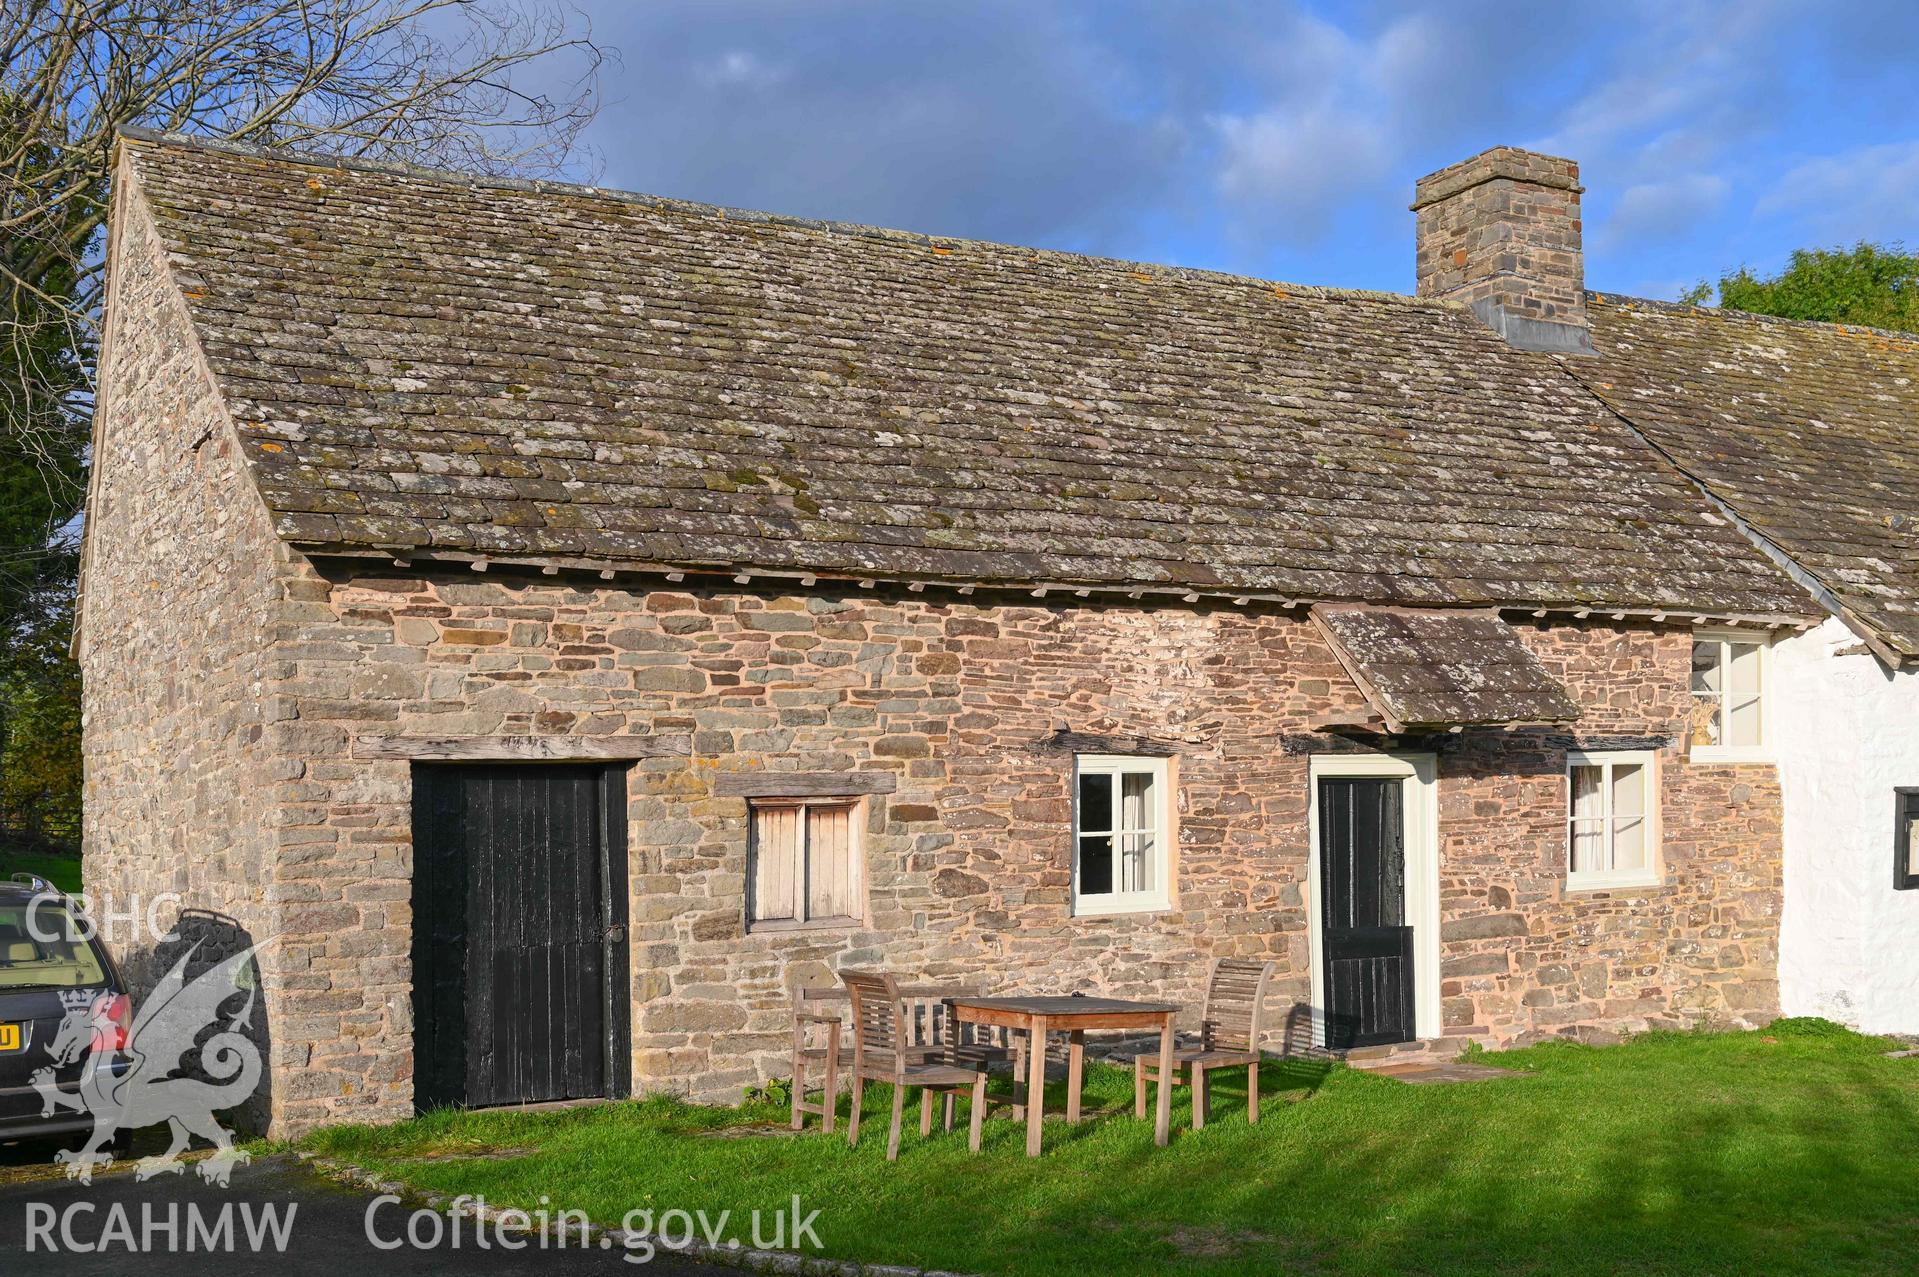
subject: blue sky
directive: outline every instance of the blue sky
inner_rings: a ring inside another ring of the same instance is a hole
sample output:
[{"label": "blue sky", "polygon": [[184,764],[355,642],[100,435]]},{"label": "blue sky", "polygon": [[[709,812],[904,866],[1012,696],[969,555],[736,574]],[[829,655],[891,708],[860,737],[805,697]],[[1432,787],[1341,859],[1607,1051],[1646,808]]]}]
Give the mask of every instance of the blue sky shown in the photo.
[{"label": "blue sky", "polygon": [[1009,0],[576,0],[621,60],[604,81],[605,107],[587,137],[604,184],[718,203],[1234,271],[1297,282],[1411,290],[1411,191],[1416,177],[1495,143],[1532,146],[1578,160],[1585,180],[1588,285],[1660,298],[1740,264],[1773,270],[1793,247],[1919,237],[1919,0],[1551,3],[1355,3]]}]

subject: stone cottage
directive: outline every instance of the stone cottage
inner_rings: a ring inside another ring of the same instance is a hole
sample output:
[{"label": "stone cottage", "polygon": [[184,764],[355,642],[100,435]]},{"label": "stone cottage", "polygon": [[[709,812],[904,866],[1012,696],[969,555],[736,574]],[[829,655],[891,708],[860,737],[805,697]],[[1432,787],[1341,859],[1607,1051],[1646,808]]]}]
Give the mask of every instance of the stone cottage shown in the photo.
[{"label": "stone cottage", "polygon": [[1785,894],[1781,941],[1781,1003],[1788,1014],[1825,1016],[1873,1032],[1919,1033],[1919,445],[1919,337],[1852,326],[1796,321],[1596,296],[1588,302],[1597,359],[1566,361],[1567,369],[1707,492],[1723,514],[1813,594],[1830,618],[1817,629],[1752,649],[1750,679],[1714,685],[1710,666],[1695,673],[1695,694],[1708,702],[1720,696],[1753,706],[1722,740],[1701,735],[1699,745],[1724,757],[1776,764],[1784,789]]},{"label": "stone cottage", "polygon": [[1416,203],[1421,297],[1341,291],[718,209],[591,188],[491,180],[129,133],[119,148],[79,649],[86,675],[88,889],[116,897],[171,890],[264,939],[274,1130],[445,1103],[499,1103],[666,1088],[716,1098],[783,1071],[792,985],[856,963],[1009,990],[1171,997],[1195,1005],[1210,957],[1256,954],[1279,964],[1275,1016],[1328,1045],[1511,1043],[1700,1022],[1755,1025],[1777,1014],[1782,803],[1774,765],[1696,743],[1745,721],[1745,699],[1697,695],[1703,662],[1742,689],[1750,649],[1818,624],[1821,605],[1606,398],[1581,269],[1577,169],[1501,148],[1424,180]]}]

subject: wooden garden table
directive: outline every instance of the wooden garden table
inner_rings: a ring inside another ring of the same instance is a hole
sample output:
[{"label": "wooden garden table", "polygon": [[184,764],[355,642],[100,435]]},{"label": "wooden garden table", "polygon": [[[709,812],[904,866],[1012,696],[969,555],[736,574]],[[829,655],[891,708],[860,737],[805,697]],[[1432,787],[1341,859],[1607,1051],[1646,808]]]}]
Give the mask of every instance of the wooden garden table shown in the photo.
[{"label": "wooden garden table", "polygon": [[1067,1121],[1080,1121],[1084,1033],[1090,1029],[1159,1029],[1159,1083],[1156,1106],[1155,1139],[1159,1146],[1168,1144],[1170,1127],[1170,1093],[1168,1080],[1173,1074],[1174,1018],[1179,1009],[1176,1005],[1079,996],[1005,997],[956,996],[946,999],[956,1021],[1027,1031],[1029,1038],[1025,1100],[1028,1157],[1040,1154],[1047,1032],[1069,1033]]}]

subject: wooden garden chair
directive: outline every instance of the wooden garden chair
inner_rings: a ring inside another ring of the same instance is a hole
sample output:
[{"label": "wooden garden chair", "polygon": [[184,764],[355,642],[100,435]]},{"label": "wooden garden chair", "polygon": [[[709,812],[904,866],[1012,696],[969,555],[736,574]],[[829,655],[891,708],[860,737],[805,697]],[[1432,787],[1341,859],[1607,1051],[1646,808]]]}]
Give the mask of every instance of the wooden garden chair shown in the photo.
[{"label": "wooden garden chair", "polygon": [[[1207,1113],[1206,1073],[1217,1068],[1246,1066],[1248,1123],[1257,1123],[1259,1111],[1260,1020],[1265,992],[1275,964],[1245,959],[1219,959],[1214,962],[1202,1015],[1199,1044],[1174,1048],[1171,1083],[1178,1086],[1181,1066],[1188,1069],[1192,1091],[1194,1130],[1203,1129]],[[1135,1115],[1145,1117],[1148,1082],[1158,1078],[1158,1055],[1149,1051],[1134,1060]]]},{"label": "wooden garden chair", "polygon": [[[848,992],[843,988],[802,986],[795,988],[791,1079],[790,1128],[801,1131],[808,1115],[821,1116],[823,1131],[834,1131],[840,1078],[850,1076],[854,1049],[843,1024]],[[1024,1055],[1024,1040],[1009,1045],[997,1040],[989,1026],[954,1023],[945,1004],[946,998],[977,995],[978,990],[969,986],[902,986],[898,991],[906,1003],[906,1034],[908,1063],[939,1062],[981,1068],[1012,1060],[1016,1070]],[[810,1075],[816,1065],[821,1073],[822,1098],[817,1104],[808,1099]],[[949,1128],[954,1099],[950,1093],[945,1098]]]},{"label": "wooden garden chair", "polygon": [[[824,1132],[834,1130],[840,1077],[850,1070],[854,1059],[851,1046],[844,1036],[844,1012],[848,996],[843,988],[798,986],[794,991],[794,1011],[791,1104],[791,1129],[802,1130],[807,1114],[822,1116]],[[823,1067],[822,1098],[817,1105],[806,1100],[809,1066],[816,1063]]]},{"label": "wooden garden chair", "polygon": [[928,1058],[930,1044],[914,1042],[909,1023],[911,1000],[893,976],[878,972],[844,971],[840,974],[851,1000],[853,1046],[851,1116],[848,1125],[848,1146],[857,1145],[865,1083],[870,1080],[891,1082],[893,1089],[891,1120],[886,1156],[888,1162],[898,1159],[905,1092],[908,1087],[921,1088],[921,1135],[931,1134],[933,1094],[946,1094],[945,1129],[952,1129],[953,1097],[963,1092],[971,1095],[969,1151],[979,1152],[983,1116],[986,1104],[987,1069]]}]

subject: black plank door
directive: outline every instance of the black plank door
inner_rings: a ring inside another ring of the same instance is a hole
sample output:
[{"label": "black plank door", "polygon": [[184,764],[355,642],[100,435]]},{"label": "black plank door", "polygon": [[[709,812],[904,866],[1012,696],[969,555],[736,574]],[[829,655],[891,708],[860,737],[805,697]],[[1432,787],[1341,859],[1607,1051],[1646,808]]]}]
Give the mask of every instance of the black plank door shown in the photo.
[{"label": "black plank door", "polygon": [[626,1094],[629,1061],[627,965],[624,769],[595,764],[421,764],[413,766],[413,990],[416,1104],[422,1109],[448,1105],[487,1106]]},{"label": "black plank door", "polygon": [[1402,782],[1396,779],[1324,778],[1319,781],[1318,797],[1327,1046],[1341,1048],[1408,1041],[1414,1037],[1412,928],[1406,924],[1403,837]]}]

